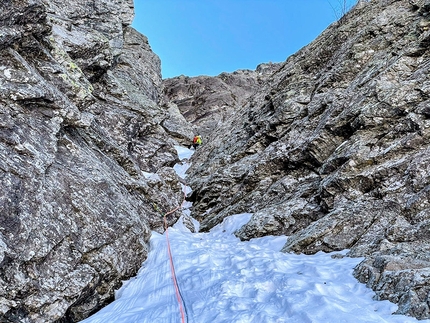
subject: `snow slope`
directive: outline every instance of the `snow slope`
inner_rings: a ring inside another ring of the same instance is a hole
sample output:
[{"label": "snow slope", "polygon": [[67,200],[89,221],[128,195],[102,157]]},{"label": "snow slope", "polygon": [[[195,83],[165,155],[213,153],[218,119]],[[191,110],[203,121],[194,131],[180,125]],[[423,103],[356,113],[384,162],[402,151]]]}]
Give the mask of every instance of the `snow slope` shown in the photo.
[{"label": "snow slope", "polygon": [[[321,323],[346,322],[395,322],[399,323],[418,322],[415,318],[391,314],[396,311],[397,306],[387,301],[373,301],[374,292],[356,280],[352,275],[353,267],[359,263],[362,259],[343,257],[346,252],[330,254],[319,253],[311,256],[281,253],[280,250],[288,237],[265,237],[241,243],[232,233],[248,221],[252,214],[240,214],[228,218],[208,233],[191,233],[181,221],[168,231],[177,278],[186,309],[186,322],[205,323],[220,322],[251,323],[315,322]],[[181,318],[170,271],[167,249],[166,236],[153,232],[148,257],[136,277],[127,281],[117,293],[115,301],[91,317],[82,323],[145,323],[181,323]],[[177,166],[177,171],[183,177],[187,168]]]}]

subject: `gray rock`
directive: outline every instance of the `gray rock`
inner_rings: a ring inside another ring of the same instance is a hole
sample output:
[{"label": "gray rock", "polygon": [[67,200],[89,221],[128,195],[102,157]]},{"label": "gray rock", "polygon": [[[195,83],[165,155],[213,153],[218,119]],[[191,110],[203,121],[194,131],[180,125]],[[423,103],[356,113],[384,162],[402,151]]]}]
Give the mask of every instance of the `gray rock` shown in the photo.
[{"label": "gray rock", "polygon": [[208,137],[219,125],[227,120],[230,114],[244,104],[249,97],[262,85],[266,78],[279,68],[280,64],[266,63],[268,64],[260,64],[255,71],[247,70],[239,70],[232,73],[222,73],[215,77],[201,76],[193,77],[181,76],[169,79],[163,80],[165,101],[177,105],[180,111],[183,115],[193,126],[194,133],[202,135],[205,141],[212,140]]},{"label": "gray rock", "polygon": [[194,135],[194,131],[191,124],[187,121],[181,113],[178,107],[173,103],[168,103],[166,106],[169,117],[163,121],[162,125],[166,132],[173,137],[180,143],[186,146],[193,142]]},{"label": "gray rock", "polygon": [[45,8],[43,5],[41,0],[13,0],[9,1],[3,1],[0,4],[0,49],[3,49],[7,47],[29,35],[41,35],[49,30],[49,26],[43,23],[45,21],[47,13]]},{"label": "gray rock", "polygon": [[[97,1],[13,0],[0,3],[0,177],[2,182],[0,193],[0,322],[78,322],[112,300],[114,290],[120,287],[122,281],[136,274],[147,254],[150,230],[163,231],[163,220],[158,210],[170,210],[182,201],[181,186],[172,167],[178,158],[173,145],[178,143],[161,126],[167,120],[182,133],[181,125],[189,127],[183,119],[178,126],[166,110],[158,105],[162,89],[159,58],[151,51],[147,39],[129,26],[133,17],[133,1]],[[175,223],[178,213],[168,217],[169,224]],[[155,173],[150,178],[145,172]]]}]

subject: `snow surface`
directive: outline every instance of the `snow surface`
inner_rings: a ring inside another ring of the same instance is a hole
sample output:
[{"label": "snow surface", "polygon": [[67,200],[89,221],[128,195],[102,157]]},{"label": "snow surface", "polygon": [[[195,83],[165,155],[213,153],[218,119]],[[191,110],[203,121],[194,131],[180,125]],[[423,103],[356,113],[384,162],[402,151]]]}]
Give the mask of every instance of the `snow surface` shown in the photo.
[{"label": "snow surface", "polygon": [[179,159],[182,161],[182,160],[191,158],[195,151],[182,146],[174,146],[174,147],[177,151]]},{"label": "snow surface", "polygon": [[[397,310],[396,305],[386,301],[373,301],[374,292],[356,280],[352,275],[353,268],[363,259],[342,257],[347,251],[337,253],[338,257],[321,252],[314,255],[306,255],[286,254],[279,251],[287,240],[286,236],[276,237],[270,236],[242,242],[232,234],[250,219],[251,214],[246,213],[230,217],[207,233],[191,233],[180,220],[169,231],[169,239],[171,246],[177,279],[185,305],[188,323],[258,323],[309,322],[322,323],[345,322],[394,322],[398,323],[417,322],[430,322],[430,320],[419,321],[410,317],[391,314]],[[150,253],[136,277],[124,282],[123,286],[116,294],[116,300],[81,323],[180,323],[181,319],[169,265],[166,236],[153,232],[150,242]]]}]

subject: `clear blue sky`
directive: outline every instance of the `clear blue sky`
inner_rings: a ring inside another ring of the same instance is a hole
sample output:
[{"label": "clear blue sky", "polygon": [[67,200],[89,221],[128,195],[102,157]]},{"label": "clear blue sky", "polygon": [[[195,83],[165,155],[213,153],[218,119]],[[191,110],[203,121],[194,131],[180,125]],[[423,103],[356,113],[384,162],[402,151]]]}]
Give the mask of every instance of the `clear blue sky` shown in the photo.
[{"label": "clear blue sky", "polygon": [[[153,51],[161,58],[163,79],[183,74],[188,76],[205,75],[217,75],[223,72],[230,72],[240,69],[255,69],[258,64],[266,62],[281,62],[314,39],[341,14],[344,0],[135,0],[135,18],[132,26],[148,37]],[[350,7],[357,0],[345,0]]]}]

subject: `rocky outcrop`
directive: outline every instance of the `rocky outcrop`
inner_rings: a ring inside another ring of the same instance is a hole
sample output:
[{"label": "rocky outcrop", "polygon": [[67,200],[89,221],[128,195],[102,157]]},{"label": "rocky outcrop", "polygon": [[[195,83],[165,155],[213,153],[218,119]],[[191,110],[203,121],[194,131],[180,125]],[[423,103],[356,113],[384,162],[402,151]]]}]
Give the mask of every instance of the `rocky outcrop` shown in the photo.
[{"label": "rocky outcrop", "polygon": [[[162,219],[154,208],[171,209],[181,198],[181,188],[172,167],[177,159],[174,143],[161,124],[169,119],[172,127],[176,125],[166,110],[159,107],[162,88],[159,58],[150,49],[147,39],[130,27],[133,16],[133,0],[71,1],[43,0],[7,0],[0,3],[0,176],[2,184],[0,190],[0,322],[76,322],[86,317],[112,299],[114,290],[121,285],[121,281],[135,275],[147,253],[147,244],[151,230],[162,231]],[[148,178],[148,173],[157,173]]]},{"label": "rocky outcrop", "polygon": [[[190,176],[193,189],[194,213],[202,222],[202,227],[208,229],[230,214],[254,212],[252,219],[236,233],[243,240],[270,234],[286,234],[290,236],[283,251],[310,253],[350,249],[349,256],[362,256],[366,259],[355,269],[355,275],[375,290],[378,297],[398,303],[400,313],[422,318],[430,318],[430,208],[429,204],[430,174],[429,68],[430,4],[428,0],[404,1],[362,1],[338,22],[333,24],[312,43],[288,59],[260,88],[252,97],[241,102],[228,118],[222,118],[224,112],[211,118],[224,121],[214,126],[203,123],[202,128],[215,131],[194,156]],[[187,94],[177,94],[175,103],[188,102]],[[194,111],[201,111],[200,102],[195,102]],[[193,111],[191,122],[199,119]],[[205,93],[211,93],[212,89],[206,86]],[[192,100],[183,107],[192,106]]]},{"label": "rocky outcrop", "polygon": [[272,63],[259,64],[255,71],[249,70],[239,70],[232,73],[222,73],[216,77],[202,76],[193,77],[181,76],[169,79],[163,81],[165,101],[172,105],[177,107],[186,120],[193,125],[192,132],[203,136],[204,140],[212,140],[209,136],[219,126],[229,118],[229,115],[246,103],[247,99],[261,87],[269,76],[279,68],[280,64]]}]

